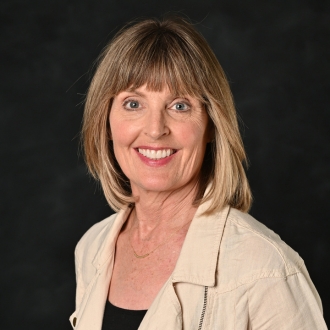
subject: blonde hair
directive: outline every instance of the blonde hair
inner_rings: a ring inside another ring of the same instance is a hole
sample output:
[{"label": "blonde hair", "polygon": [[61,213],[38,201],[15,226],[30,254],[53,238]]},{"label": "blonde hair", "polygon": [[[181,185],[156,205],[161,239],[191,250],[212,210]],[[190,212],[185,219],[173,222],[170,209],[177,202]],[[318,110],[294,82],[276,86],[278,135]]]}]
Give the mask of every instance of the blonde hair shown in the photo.
[{"label": "blonde hair", "polygon": [[[246,157],[238,126],[236,113],[230,88],[224,73],[215,55],[203,37],[184,19],[176,17],[163,20],[150,19],[129,25],[120,30],[100,56],[99,63],[88,92],[85,107],[82,134],[86,163],[92,175],[100,181],[107,201],[114,210],[118,210],[133,202],[129,180],[122,171],[114,155],[109,122],[109,115],[113,99],[118,93],[131,87],[136,88],[146,84],[150,90],[161,91],[166,84],[176,95],[192,95],[201,101],[213,124],[214,140],[207,145],[205,156],[200,176],[199,187],[195,202],[199,204],[211,199],[207,214],[213,213],[228,205],[243,211],[248,211],[251,203],[251,193],[243,166]],[[204,197],[203,195],[207,185],[211,185]]]}]

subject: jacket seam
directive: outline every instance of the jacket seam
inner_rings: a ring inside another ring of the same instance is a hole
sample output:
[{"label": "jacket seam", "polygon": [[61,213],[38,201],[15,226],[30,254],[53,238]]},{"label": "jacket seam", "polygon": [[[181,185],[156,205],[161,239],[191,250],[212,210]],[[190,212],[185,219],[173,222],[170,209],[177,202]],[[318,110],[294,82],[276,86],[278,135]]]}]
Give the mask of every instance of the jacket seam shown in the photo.
[{"label": "jacket seam", "polygon": [[234,291],[238,288],[242,286],[256,282],[260,280],[267,279],[287,279],[287,278],[298,274],[302,274],[301,272],[297,271],[296,272],[285,275],[280,276],[263,276],[253,279],[249,281],[245,281],[244,283],[241,283],[234,287],[227,290],[221,291],[215,290],[215,294],[219,295],[222,294]]}]

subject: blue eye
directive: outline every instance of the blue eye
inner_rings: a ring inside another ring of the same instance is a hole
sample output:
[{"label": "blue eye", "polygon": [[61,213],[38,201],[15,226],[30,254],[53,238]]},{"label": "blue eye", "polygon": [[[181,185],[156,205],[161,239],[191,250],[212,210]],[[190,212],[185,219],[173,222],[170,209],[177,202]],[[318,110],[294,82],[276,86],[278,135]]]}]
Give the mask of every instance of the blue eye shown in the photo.
[{"label": "blue eye", "polygon": [[125,107],[129,109],[138,109],[140,106],[139,102],[134,100],[130,100],[126,102],[125,103]]},{"label": "blue eye", "polygon": [[184,103],[176,103],[175,106],[175,110],[184,111],[182,110],[187,110],[188,108],[188,106]]}]

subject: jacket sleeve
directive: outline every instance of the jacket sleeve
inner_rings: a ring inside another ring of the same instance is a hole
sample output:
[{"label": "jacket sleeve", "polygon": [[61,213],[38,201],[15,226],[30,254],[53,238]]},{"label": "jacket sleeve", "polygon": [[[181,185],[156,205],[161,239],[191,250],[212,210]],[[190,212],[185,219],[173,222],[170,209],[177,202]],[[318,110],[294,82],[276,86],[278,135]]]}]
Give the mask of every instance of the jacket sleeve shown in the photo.
[{"label": "jacket sleeve", "polygon": [[327,327],[323,318],[321,301],[315,288],[308,275],[303,272],[298,272],[283,278],[266,278],[257,280],[250,288],[249,293],[249,316],[250,328],[254,330],[279,330],[326,330]]}]

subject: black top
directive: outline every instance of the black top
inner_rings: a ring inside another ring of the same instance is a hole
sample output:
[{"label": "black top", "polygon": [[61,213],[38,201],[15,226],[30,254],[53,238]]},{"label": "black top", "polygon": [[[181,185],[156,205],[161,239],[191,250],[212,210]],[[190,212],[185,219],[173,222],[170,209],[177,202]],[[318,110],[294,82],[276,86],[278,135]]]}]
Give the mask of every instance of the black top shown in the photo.
[{"label": "black top", "polygon": [[137,330],[143,318],[147,311],[148,310],[129,310],[120,308],[113,305],[107,300],[104,313],[103,321],[102,330]]}]

